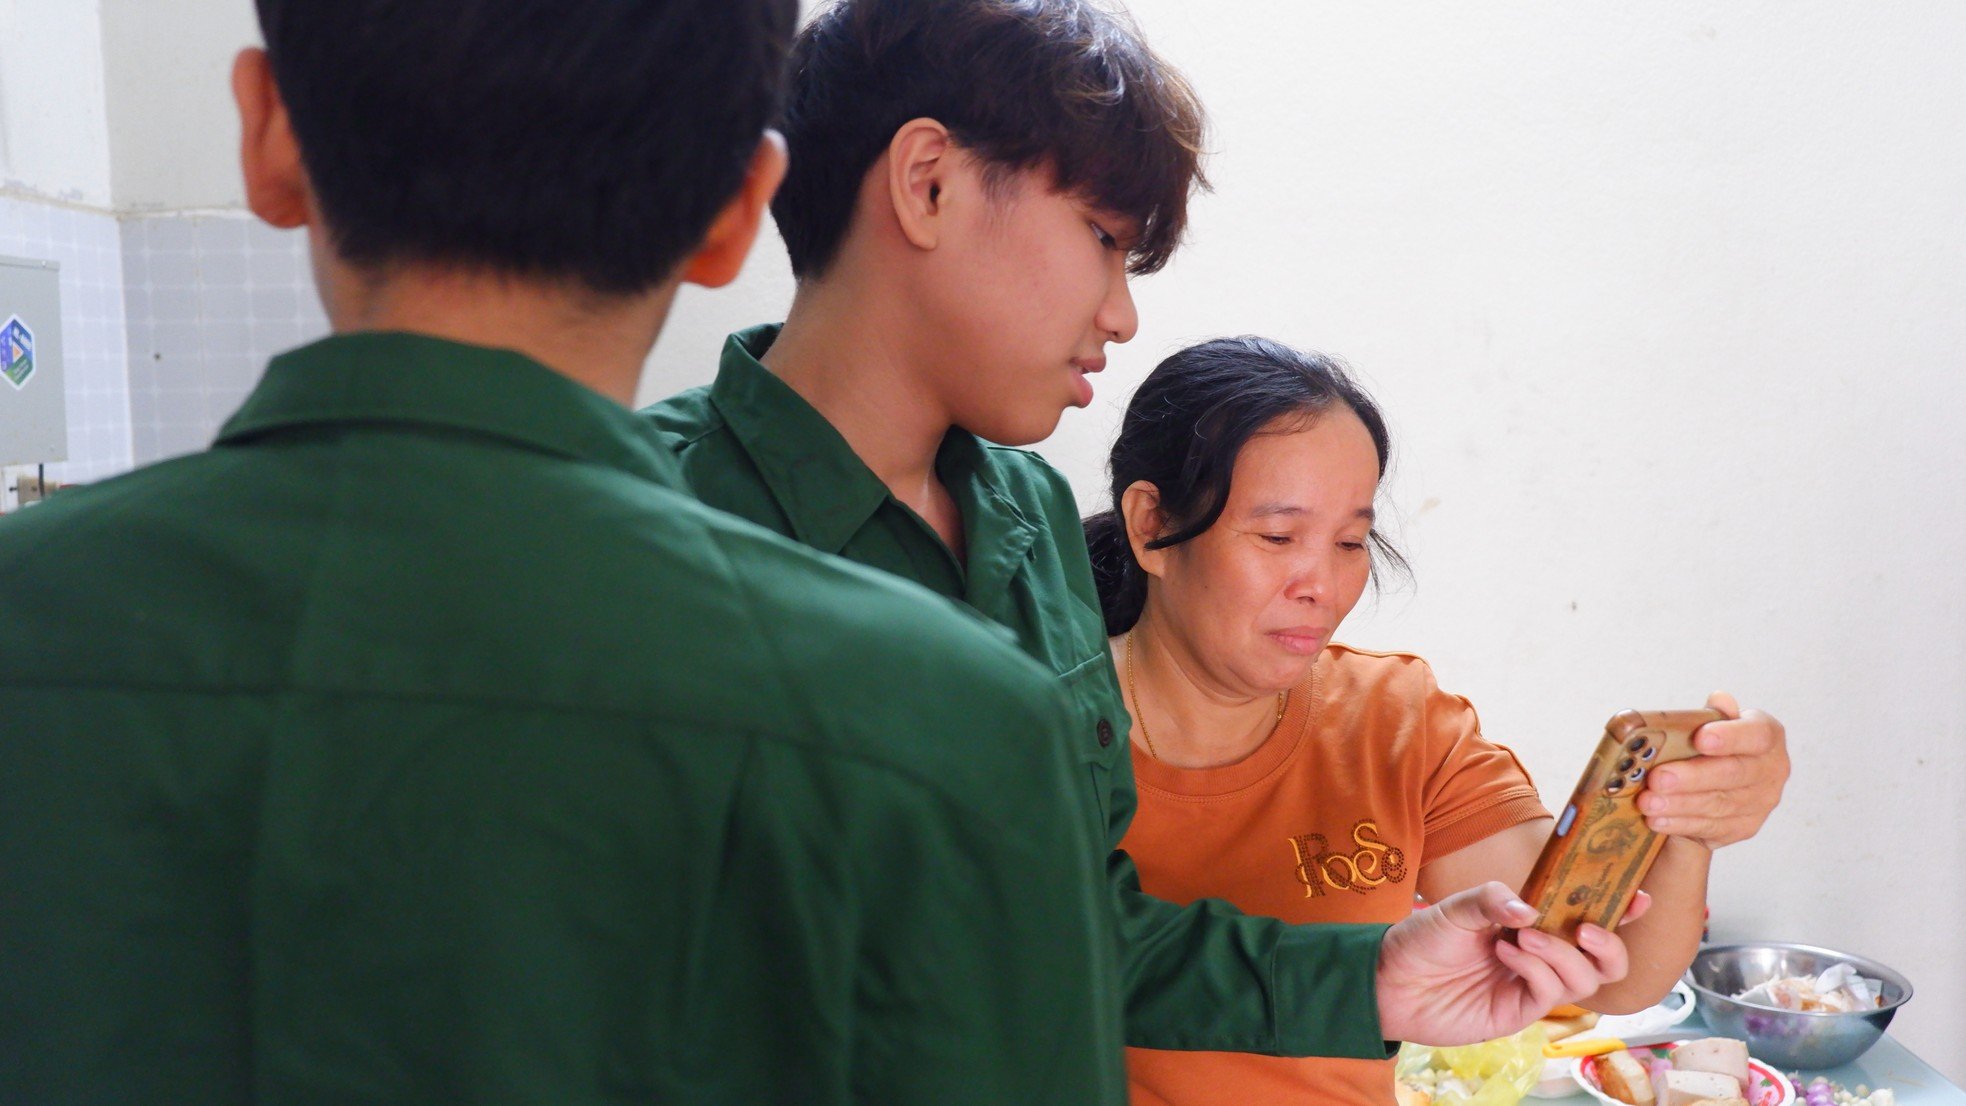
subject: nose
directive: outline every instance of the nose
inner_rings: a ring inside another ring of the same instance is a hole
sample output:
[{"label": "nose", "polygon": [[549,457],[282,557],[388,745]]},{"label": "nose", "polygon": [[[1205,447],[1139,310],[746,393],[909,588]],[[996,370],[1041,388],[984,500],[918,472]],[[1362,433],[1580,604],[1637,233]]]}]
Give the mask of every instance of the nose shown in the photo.
[{"label": "nose", "polygon": [[1125,344],[1136,335],[1138,328],[1138,314],[1130,290],[1130,283],[1121,261],[1122,266],[1109,285],[1108,294],[1095,320],[1095,324],[1115,344]]},{"label": "nose", "polygon": [[1311,557],[1296,565],[1284,589],[1284,598],[1294,601],[1306,601],[1316,605],[1330,604],[1332,597],[1334,575],[1322,558]]}]

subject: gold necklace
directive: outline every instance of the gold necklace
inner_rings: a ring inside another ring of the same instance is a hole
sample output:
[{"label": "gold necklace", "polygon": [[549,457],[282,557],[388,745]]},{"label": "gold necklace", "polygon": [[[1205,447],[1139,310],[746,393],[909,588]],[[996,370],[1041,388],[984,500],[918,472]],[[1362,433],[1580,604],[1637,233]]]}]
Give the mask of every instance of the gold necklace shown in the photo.
[{"label": "gold necklace", "polygon": [[[1150,758],[1160,760],[1154,747],[1138,694],[1135,676],[1133,633],[1129,629],[1125,641],[1125,662],[1128,694],[1132,701],[1134,721],[1138,724]],[[1276,715],[1272,727],[1280,723],[1285,712],[1288,691],[1278,693]]]}]

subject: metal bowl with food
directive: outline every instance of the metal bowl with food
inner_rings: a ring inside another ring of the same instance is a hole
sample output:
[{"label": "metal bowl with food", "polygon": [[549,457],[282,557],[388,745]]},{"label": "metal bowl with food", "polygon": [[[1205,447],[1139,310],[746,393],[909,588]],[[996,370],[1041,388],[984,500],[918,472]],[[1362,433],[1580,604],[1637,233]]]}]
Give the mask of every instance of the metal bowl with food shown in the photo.
[{"label": "metal bowl with food", "polygon": [[[1741,943],[1710,946],[1698,952],[1685,977],[1697,994],[1703,1017],[1713,1033],[1744,1040],[1754,1056],[1787,1069],[1821,1070],[1846,1064],[1870,1048],[1890,1023],[1898,1008],[1910,999],[1914,990],[1902,974],[1869,958],[1808,945],[1785,943]],[[1839,965],[1848,965],[1856,974],[1880,985],[1876,1006],[1845,1011],[1798,1010],[1736,996],[1781,981],[1817,977]]]}]

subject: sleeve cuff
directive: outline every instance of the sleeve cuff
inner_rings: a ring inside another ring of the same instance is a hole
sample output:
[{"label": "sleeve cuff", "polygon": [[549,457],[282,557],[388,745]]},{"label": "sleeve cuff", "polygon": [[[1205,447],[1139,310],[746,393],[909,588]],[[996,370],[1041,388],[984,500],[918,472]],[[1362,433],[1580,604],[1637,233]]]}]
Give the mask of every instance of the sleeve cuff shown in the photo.
[{"label": "sleeve cuff", "polygon": [[1286,927],[1275,949],[1272,970],[1273,1022],[1277,1032],[1276,1051],[1279,1055],[1383,1060],[1392,1056],[1399,1045],[1383,1038],[1377,1011],[1376,974],[1380,948],[1389,924],[1322,924]]}]

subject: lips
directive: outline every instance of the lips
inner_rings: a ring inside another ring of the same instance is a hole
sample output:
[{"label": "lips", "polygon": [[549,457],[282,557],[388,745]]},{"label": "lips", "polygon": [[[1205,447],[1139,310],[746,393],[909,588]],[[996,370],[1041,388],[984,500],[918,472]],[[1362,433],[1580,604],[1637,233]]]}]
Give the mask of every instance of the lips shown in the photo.
[{"label": "lips", "polygon": [[1321,650],[1335,628],[1328,628],[1308,626],[1297,626],[1267,632],[1269,636],[1287,651],[1299,655],[1314,654]]},{"label": "lips", "polygon": [[1074,392],[1074,405],[1080,407],[1090,406],[1093,396],[1093,388],[1086,376],[1102,371],[1106,365],[1106,359],[1102,356],[1071,359],[1070,364],[1075,371],[1073,376]]}]

